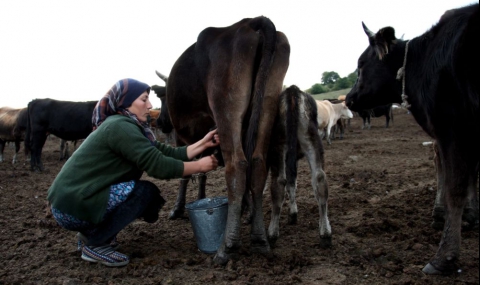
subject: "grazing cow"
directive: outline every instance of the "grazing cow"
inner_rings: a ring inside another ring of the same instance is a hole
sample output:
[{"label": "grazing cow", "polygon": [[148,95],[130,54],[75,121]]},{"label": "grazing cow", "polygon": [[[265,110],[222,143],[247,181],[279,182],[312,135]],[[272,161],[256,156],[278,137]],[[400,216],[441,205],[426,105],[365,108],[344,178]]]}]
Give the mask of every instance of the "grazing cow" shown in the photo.
[{"label": "grazing cow", "polygon": [[448,11],[440,18],[439,22],[422,35],[407,41],[396,39],[394,28],[384,27],[375,34],[362,23],[370,44],[358,60],[358,80],[347,96],[346,102],[352,110],[362,110],[389,103],[403,103],[409,110],[423,130],[434,139],[437,151],[437,178],[440,201],[445,207],[445,220],[438,251],[422,271],[427,274],[450,274],[457,271],[460,253],[462,218],[465,207],[471,209],[473,213],[471,223],[478,227],[478,189],[480,150],[480,102],[479,98],[480,84],[479,56],[480,44],[477,37],[480,33],[479,3]]},{"label": "grazing cow", "polygon": [[365,110],[359,110],[358,113],[359,115],[363,120],[362,130],[363,129],[367,128],[368,129],[372,128],[370,123],[371,117],[378,117],[385,116],[386,118],[386,128],[390,127],[389,126],[390,119],[391,119],[393,124],[393,113],[392,104],[385,104],[387,105],[378,106],[371,109]]},{"label": "grazing cow", "polygon": [[92,132],[92,125],[91,121],[93,109],[98,101],[79,102],[61,101],[50,99],[35,99],[28,104],[28,115],[26,136],[25,141],[26,145],[28,144],[31,150],[31,170],[43,171],[44,169],[41,159],[41,152],[48,134],[52,134],[64,140],[72,141],[86,138]]},{"label": "grazing cow", "polygon": [[[0,110],[0,162],[3,162],[3,155],[5,144],[8,142],[15,142],[15,153],[12,162],[13,164],[17,162],[17,155],[20,149],[20,142],[24,140],[25,135],[24,134],[26,127],[26,118],[27,108],[18,109],[7,107],[2,107]],[[27,157],[28,152],[25,147],[25,154]]]},{"label": "grazing cow", "polygon": [[318,113],[318,125],[319,131],[323,136],[326,132],[326,136],[327,142],[330,146],[331,142],[331,130],[337,123],[338,119],[346,119],[353,118],[353,114],[344,103],[333,103],[328,100],[316,100],[316,102]]},{"label": "grazing cow", "polygon": [[[237,253],[241,245],[241,223],[242,201],[251,197],[252,205],[251,249],[256,252],[269,252],[270,248],[265,229],[262,208],[262,197],[267,175],[267,154],[272,128],[278,109],[278,100],[289,63],[290,46],[284,34],[277,31],[273,23],[264,16],[255,18],[246,18],[228,27],[218,28],[211,27],[202,31],[194,44],[189,47],[174,64],[168,79],[166,103],[173,126],[176,132],[177,140],[192,143],[202,138],[212,128],[216,126],[221,140],[221,151],[225,164],[225,173],[228,192],[228,217],[223,241],[214,258],[215,263],[224,264]],[[164,115],[163,104],[161,117]]]},{"label": "grazing cow", "polygon": [[272,201],[271,221],[268,230],[268,237],[271,245],[275,244],[279,236],[279,217],[285,197],[285,186],[289,195],[289,223],[294,224],[297,220],[296,190],[297,160],[305,155],[309,163],[311,172],[311,181],[315,198],[319,207],[319,219],[320,245],[325,248],[331,246],[331,229],[327,214],[328,206],[328,188],[324,166],[324,151],[321,138],[318,129],[316,101],[308,93],[302,92],[297,86],[292,85],[280,94],[279,111],[273,128],[271,144],[269,149],[268,164],[270,168],[271,182],[270,186]]}]

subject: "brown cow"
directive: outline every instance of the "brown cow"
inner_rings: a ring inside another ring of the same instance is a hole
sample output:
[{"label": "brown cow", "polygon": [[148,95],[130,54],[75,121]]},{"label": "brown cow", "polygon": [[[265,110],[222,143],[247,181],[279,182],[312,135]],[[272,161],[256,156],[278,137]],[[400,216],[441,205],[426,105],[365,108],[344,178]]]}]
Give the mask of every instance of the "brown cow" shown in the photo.
[{"label": "brown cow", "polygon": [[177,140],[186,143],[192,143],[203,137],[213,127],[217,127],[221,142],[221,150],[225,163],[225,171],[228,194],[228,216],[224,239],[214,258],[215,263],[225,264],[239,251],[241,244],[241,222],[242,200],[251,198],[253,205],[251,236],[251,249],[256,252],[270,252],[270,246],[267,239],[262,209],[263,191],[268,173],[267,162],[267,155],[273,124],[277,113],[279,96],[289,63],[290,46],[284,34],[277,31],[273,23],[266,17],[244,19],[230,26],[221,28],[207,28],[200,33],[196,42],[183,53],[173,66],[167,84],[166,104],[162,104],[162,110],[168,106],[171,122],[176,132]]},{"label": "brown cow", "polygon": [[[17,163],[17,155],[20,149],[20,142],[24,140],[27,120],[27,108],[18,109],[7,107],[2,107],[0,110],[0,162],[4,161],[3,155],[4,149],[6,142],[15,142],[15,153],[13,158],[12,163]],[[26,148],[25,153],[26,157],[28,153]]]}]

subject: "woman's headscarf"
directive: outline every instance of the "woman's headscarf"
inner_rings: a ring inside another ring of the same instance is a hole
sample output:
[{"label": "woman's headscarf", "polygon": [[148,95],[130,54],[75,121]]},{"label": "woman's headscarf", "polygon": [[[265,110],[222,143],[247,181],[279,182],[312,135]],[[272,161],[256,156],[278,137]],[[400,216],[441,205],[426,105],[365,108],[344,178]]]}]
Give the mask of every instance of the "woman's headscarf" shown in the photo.
[{"label": "woman's headscarf", "polygon": [[148,122],[141,122],[136,115],[128,111],[126,108],[130,107],[133,102],[145,91],[150,92],[150,86],[134,79],[130,79],[126,78],[119,81],[114,85],[112,87],[97,104],[94,109],[92,117],[93,130],[97,129],[106,119],[108,117],[112,115],[119,114],[132,118],[137,124],[143,128],[144,135],[151,141],[152,145],[155,143],[156,139],[154,133],[150,128]]}]

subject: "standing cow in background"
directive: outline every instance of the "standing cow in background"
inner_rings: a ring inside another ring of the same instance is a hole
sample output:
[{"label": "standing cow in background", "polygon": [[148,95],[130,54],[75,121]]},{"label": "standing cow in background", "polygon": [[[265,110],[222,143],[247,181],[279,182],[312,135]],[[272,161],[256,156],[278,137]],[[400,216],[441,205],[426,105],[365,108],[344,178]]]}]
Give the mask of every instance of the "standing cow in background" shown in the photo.
[{"label": "standing cow in background", "polygon": [[438,153],[437,177],[438,181],[438,191],[444,191],[440,196],[445,208],[445,222],[440,244],[436,254],[422,270],[427,274],[450,274],[457,271],[460,252],[462,217],[465,208],[472,208],[472,218],[469,222],[478,225],[478,188],[480,153],[480,68],[480,43],[477,38],[480,33],[479,3],[465,7],[447,11],[436,25],[419,37],[406,41],[396,38],[394,29],[390,27],[382,28],[375,34],[362,24],[370,44],[358,60],[358,80],[347,96],[347,105],[353,110],[363,110],[390,103],[401,103],[408,108],[423,130],[435,140]]},{"label": "standing cow in background", "polygon": [[25,143],[31,150],[31,170],[40,171],[44,170],[43,164],[41,160],[42,149],[45,143],[48,134],[52,134],[64,140],[72,141],[86,138],[92,131],[92,115],[94,107],[98,101],[76,102],[66,101],[61,101],[50,99],[35,99],[28,104],[28,116]]},{"label": "standing cow in background", "polygon": [[353,114],[343,102],[339,103],[333,103],[328,100],[316,100],[316,102],[318,113],[318,128],[321,135],[326,138],[328,144],[331,145],[331,129],[337,125],[337,121],[341,119],[349,119],[353,118]]},{"label": "standing cow in background", "polygon": [[363,122],[362,130],[366,128],[369,129],[371,128],[371,124],[370,122],[372,117],[378,117],[385,116],[386,118],[386,126],[384,127],[388,128],[389,126],[390,119],[391,119],[393,124],[393,112],[392,105],[394,104],[386,104],[388,105],[379,106],[366,110],[359,110],[358,113],[361,118],[362,118]]},{"label": "standing cow in background", "polygon": [[242,200],[252,198],[253,210],[251,229],[251,251],[264,253],[270,251],[262,212],[263,192],[267,176],[267,152],[271,137],[272,128],[277,112],[279,95],[282,90],[283,81],[289,65],[290,46],[285,35],[277,31],[273,23],[267,17],[245,18],[229,27],[217,28],[211,27],[203,30],[199,35],[196,42],[187,49],[174,64],[168,79],[166,104],[178,139],[190,144],[203,136],[211,128],[217,126],[221,142],[221,151],[225,164],[225,173],[228,192],[228,217],[223,241],[214,258],[215,263],[226,264],[241,248],[241,222]]},{"label": "standing cow in background", "polygon": [[[15,146],[15,153],[12,160],[13,164],[17,162],[17,155],[20,149],[20,145],[21,141],[24,141],[27,119],[27,108],[23,108],[19,109],[7,107],[2,107],[0,110],[0,162],[3,162],[4,158],[3,157],[4,149],[7,142],[14,142]],[[29,151],[25,146],[25,155],[28,156]]]}]

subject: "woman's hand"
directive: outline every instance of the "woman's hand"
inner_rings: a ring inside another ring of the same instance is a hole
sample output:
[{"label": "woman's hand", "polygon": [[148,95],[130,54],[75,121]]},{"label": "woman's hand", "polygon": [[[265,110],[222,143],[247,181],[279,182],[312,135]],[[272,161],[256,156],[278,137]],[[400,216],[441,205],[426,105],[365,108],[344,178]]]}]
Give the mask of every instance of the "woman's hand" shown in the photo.
[{"label": "woman's hand", "polygon": [[217,146],[221,143],[220,142],[219,136],[217,132],[217,129],[216,129],[209,132],[205,135],[205,137],[193,144],[188,146],[187,149],[187,155],[189,159],[192,159],[200,154],[208,148]]},{"label": "woman's hand", "polygon": [[214,147],[219,145],[220,143],[219,136],[217,130],[218,129],[214,129],[205,135],[205,136],[202,140],[205,147],[205,149],[210,147]]},{"label": "woman's hand", "polygon": [[184,169],[183,176],[186,176],[198,173],[205,173],[214,170],[218,167],[218,161],[214,155],[210,155],[202,158],[196,161],[186,162],[184,162]]}]

